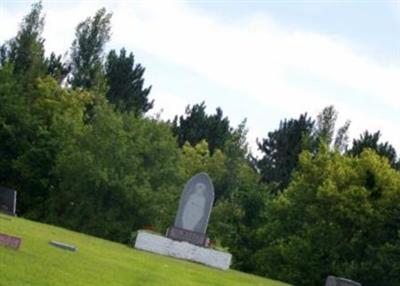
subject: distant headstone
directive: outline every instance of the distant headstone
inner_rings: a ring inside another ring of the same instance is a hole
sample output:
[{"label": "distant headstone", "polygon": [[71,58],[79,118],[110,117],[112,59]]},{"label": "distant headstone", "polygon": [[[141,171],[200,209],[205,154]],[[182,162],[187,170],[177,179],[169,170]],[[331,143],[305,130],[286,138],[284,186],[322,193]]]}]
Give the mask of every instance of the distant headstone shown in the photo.
[{"label": "distant headstone", "polygon": [[206,242],[206,231],[214,199],[214,188],[210,178],[206,173],[202,172],[191,178],[186,184],[180,200],[178,212],[176,216],[174,226],[169,228],[167,235],[170,238],[176,240],[189,242],[193,244],[204,246]]},{"label": "distant headstone", "polygon": [[359,283],[348,279],[332,276],[328,276],[326,280],[325,286],[363,286]]},{"label": "distant headstone", "polygon": [[11,215],[16,215],[16,209],[17,191],[13,190],[0,186],[0,212],[2,212]]},{"label": "distant headstone", "polygon": [[0,245],[12,248],[18,250],[21,244],[21,238],[9,235],[2,233],[0,233]]},{"label": "distant headstone", "polygon": [[77,251],[77,247],[73,245],[67,244],[62,242],[54,241],[50,241],[49,244],[54,246],[60,248],[74,252]]}]

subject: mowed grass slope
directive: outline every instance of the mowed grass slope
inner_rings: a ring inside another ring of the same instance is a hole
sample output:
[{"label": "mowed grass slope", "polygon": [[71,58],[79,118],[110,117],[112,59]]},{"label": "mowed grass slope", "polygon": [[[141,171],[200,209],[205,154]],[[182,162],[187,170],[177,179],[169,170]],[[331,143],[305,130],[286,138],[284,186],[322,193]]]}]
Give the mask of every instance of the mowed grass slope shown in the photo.
[{"label": "mowed grass slope", "polygon": [[[67,286],[105,285],[109,286],[124,285],[166,285],[176,286],[183,285],[187,286],[194,285],[219,285],[223,286],[246,285],[282,286],[286,284],[234,271],[221,271],[193,263],[165,257],[145,252],[139,251],[124,245],[81,234],[56,227],[0,214],[0,232],[15,236],[22,237],[22,245],[18,251],[0,246],[0,286]],[[51,239],[75,245],[79,248],[75,253],[57,248],[48,244]]]}]

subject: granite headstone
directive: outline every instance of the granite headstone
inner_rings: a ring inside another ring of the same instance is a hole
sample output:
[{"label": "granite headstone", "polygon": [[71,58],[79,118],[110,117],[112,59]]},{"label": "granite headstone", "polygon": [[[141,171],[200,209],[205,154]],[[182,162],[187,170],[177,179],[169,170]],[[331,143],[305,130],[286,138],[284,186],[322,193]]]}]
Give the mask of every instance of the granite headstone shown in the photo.
[{"label": "granite headstone", "polygon": [[11,215],[16,215],[16,208],[17,192],[14,190],[0,186],[0,212],[2,212]]},{"label": "granite headstone", "polygon": [[169,228],[167,235],[168,237],[176,240],[185,241],[198,245],[204,246],[206,242],[206,231],[214,199],[214,188],[211,180],[206,173],[203,172],[196,175],[189,180],[185,186],[180,200],[178,212],[176,216],[174,226]]},{"label": "granite headstone", "polygon": [[325,286],[361,286],[361,284],[357,282],[347,279],[339,277],[332,276],[328,276],[326,280]]}]

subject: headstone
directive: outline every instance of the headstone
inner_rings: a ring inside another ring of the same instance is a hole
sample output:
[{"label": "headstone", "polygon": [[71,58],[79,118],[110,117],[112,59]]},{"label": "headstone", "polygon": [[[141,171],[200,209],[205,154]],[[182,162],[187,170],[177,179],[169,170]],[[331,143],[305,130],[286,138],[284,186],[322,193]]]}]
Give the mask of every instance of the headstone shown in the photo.
[{"label": "headstone", "polygon": [[206,231],[214,199],[214,188],[210,178],[206,173],[202,172],[191,178],[186,184],[180,200],[179,207],[175,220],[174,226],[168,229],[167,236],[172,239],[182,241],[186,241],[193,244],[204,246],[206,242]]},{"label": "headstone", "polygon": [[0,186],[0,212],[2,212],[11,215],[16,215],[16,209],[17,191],[13,190]]},{"label": "headstone", "polygon": [[326,280],[325,286],[361,286],[361,284],[357,282],[347,279],[339,277],[332,276],[328,276]]},{"label": "headstone", "polygon": [[2,233],[0,233],[0,245],[1,245],[12,248],[18,250],[21,244],[21,238],[9,235]]},{"label": "headstone", "polygon": [[54,241],[50,241],[49,244],[54,246],[60,248],[74,252],[77,251],[77,247],[73,245],[67,244],[62,242]]}]

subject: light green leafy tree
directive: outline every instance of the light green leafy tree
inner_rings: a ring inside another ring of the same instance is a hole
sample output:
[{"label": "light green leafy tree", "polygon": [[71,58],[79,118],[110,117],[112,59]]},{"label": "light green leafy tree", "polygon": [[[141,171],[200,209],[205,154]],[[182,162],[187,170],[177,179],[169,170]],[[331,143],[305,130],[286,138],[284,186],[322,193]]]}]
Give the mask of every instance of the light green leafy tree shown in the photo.
[{"label": "light green leafy tree", "polygon": [[154,120],[137,118],[132,114],[118,114],[105,100],[94,106],[93,121],[74,139],[75,143],[68,146],[58,155],[55,170],[55,174],[59,181],[58,186],[51,195],[51,202],[52,222],[87,233],[122,242],[128,242],[132,231],[148,226],[153,226],[163,232],[173,215],[173,209],[169,207],[178,195],[177,183],[181,180],[181,173],[176,168],[179,164],[179,149],[170,131],[168,126]]},{"label": "light green leafy tree", "polygon": [[[398,253],[399,238],[398,234],[400,209],[400,174],[391,168],[387,160],[368,150],[356,158],[341,155],[337,152],[328,151],[325,146],[314,158],[308,151],[301,154],[300,166],[287,190],[271,201],[266,208],[264,223],[260,227],[257,238],[265,243],[253,257],[257,273],[299,285],[322,285],[325,278],[330,274],[349,278],[360,282],[364,285],[399,285],[400,276],[396,270],[398,263],[393,257]],[[389,265],[385,255],[393,264]]]},{"label": "light green leafy tree", "polygon": [[78,24],[75,34],[75,38],[72,44],[71,51],[71,58],[72,76],[71,83],[73,88],[92,89],[103,89],[105,84],[103,65],[104,52],[105,44],[110,40],[110,23],[112,15],[103,8],[98,10],[95,15]]}]

